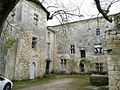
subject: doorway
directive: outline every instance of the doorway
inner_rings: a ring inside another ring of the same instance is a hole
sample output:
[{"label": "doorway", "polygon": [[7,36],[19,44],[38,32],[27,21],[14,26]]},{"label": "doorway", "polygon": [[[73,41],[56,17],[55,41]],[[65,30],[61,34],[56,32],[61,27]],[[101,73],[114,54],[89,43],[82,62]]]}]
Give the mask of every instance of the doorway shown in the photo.
[{"label": "doorway", "polygon": [[34,79],[35,77],[35,71],[36,65],[34,61],[30,66],[30,70],[29,75],[30,75],[30,79]]},{"label": "doorway", "polygon": [[84,72],[85,71],[84,64],[82,63],[80,63],[80,72]]},{"label": "doorway", "polygon": [[46,61],[46,74],[49,74],[50,73],[49,68],[50,70],[50,61]]}]

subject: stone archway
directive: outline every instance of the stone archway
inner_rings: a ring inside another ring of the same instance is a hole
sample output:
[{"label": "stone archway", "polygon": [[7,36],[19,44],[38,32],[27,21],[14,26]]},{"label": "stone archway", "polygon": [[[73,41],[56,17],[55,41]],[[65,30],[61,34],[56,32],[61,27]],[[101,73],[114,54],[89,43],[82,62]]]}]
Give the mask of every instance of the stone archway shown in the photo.
[{"label": "stone archway", "polygon": [[35,62],[32,62],[32,64],[30,64],[29,75],[30,79],[34,79],[35,77],[35,70],[36,66]]}]

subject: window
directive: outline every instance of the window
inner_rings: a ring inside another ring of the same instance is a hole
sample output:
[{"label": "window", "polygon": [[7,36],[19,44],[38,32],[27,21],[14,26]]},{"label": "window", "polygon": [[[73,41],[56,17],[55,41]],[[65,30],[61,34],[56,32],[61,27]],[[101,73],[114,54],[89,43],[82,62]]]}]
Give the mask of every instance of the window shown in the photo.
[{"label": "window", "polygon": [[100,29],[98,27],[96,30],[96,34],[97,36],[100,35]]},{"label": "window", "polygon": [[50,58],[50,43],[47,43],[47,54],[49,60]]},{"label": "window", "polygon": [[32,37],[32,48],[36,49],[37,43],[37,38],[36,37]]},{"label": "window", "polygon": [[61,59],[61,69],[66,69],[67,67],[67,59]]},{"label": "window", "polygon": [[86,56],[85,50],[80,50],[81,56],[81,58],[85,58]]},{"label": "window", "polygon": [[75,54],[75,45],[70,45],[71,50],[70,48],[71,54]]},{"label": "window", "polygon": [[99,45],[95,45],[94,52],[95,50],[95,54],[102,54],[103,53],[103,49],[101,45],[102,44],[97,44]]},{"label": "window", "polygon": [[102,72],[103,70],[103,63],[96,63],[95,66],[97,72]]},{"label": "window", "polygon": [[34,15],[35,24],[36,26],[38,22],[39,14],[38,16],[35,12]]},{"label": "window", "polygon": [[49,41],[50,39],[50,32],[47,32],[47,35]]},{"label": "window", "polygon": [[100,48],[95,48],[95,54],[102,54],[102,47],[98,47]]}]

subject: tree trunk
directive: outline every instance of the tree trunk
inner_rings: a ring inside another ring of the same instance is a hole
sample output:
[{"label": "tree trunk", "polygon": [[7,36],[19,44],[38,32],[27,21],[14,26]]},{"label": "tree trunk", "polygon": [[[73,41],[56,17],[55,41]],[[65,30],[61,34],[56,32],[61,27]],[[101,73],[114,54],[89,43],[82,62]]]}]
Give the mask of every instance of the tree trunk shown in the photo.
[{"label": "tree trunk", "polygon": [[13,9],[18,2],[20,0],[0,0],[0,37],[1,35],[1,31],[2,33],[3,26],[7,17],[9,14]]},{"label": "tree trunk", "polygon": [[101,7],[100,2],[100,0],[94,0],[96,4],[96,6],[98,10],[103,16],[105,19],[111,23],[112,23],[112,19],[107,16],[108,12],[104,11]]}]

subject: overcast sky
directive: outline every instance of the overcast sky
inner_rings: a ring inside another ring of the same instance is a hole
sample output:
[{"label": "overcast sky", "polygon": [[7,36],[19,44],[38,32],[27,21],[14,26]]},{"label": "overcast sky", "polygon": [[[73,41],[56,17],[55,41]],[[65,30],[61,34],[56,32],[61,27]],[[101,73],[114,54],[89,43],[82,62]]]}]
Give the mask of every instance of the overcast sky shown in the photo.
[{"label": "overcast sky", "polygon": [[[50,3],[49,4],[53,5],[57,2],[54,1],[56,1],[60,3],[64,4],[64,6],[70,6],[68,5],[77,6],[82,6],[80,8],[80,12],[83,16],[84,14],[84,18],[90,18],[98,14],[98,12],[94,3],[94,0],[48,0],[46,1]],[[110,11],[110,14],[116,13],[120,12],[120,2],[115,4],[111,7]],[[55,25],[59,23],[55,18],[53,20],[49,20],[47,24],[50,25]],[[79,20],[82,18],[74,18],[73,21]],[[102,1],[106,2],[109,0],[104,0]],[[108,5],[103,5],[106,6]]]}]

